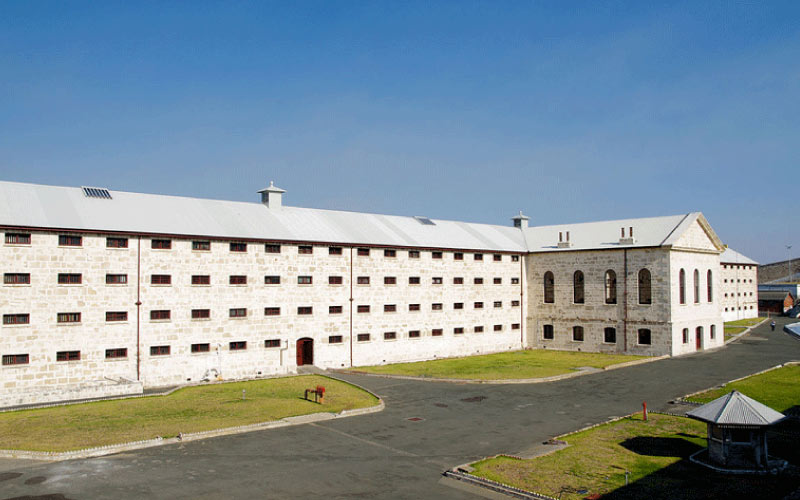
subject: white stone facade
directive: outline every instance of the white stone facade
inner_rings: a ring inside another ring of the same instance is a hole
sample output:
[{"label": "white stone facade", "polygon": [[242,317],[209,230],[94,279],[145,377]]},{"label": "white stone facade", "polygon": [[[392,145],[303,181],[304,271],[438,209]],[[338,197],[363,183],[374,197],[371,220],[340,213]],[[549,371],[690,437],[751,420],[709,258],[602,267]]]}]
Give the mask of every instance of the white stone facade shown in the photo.
[{"label": "white stone facade", "polygon": [[721,262],[721,270],[722,316],[724,321],[733,321],[741,319],[754,318],[758,317],[758,282],[757,278],[758,266],[754,264],[746,264],[727,262]]}]

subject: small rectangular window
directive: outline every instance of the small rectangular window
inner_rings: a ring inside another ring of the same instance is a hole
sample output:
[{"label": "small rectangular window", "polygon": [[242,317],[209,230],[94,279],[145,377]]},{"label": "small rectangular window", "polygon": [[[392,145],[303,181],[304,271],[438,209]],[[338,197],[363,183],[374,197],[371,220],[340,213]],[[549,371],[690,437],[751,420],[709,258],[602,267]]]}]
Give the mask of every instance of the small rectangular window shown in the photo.
[{"label": "small rectangular window", "polygon": [[514,330],[518,330],[520,329],[520,325],[519,323],[515,323],[511,325],[511,329]]},{"label": "small rectangular window", "polygon": [[483,302],[474,302],[474,308],[477,309],[482,309],[483,307]]},{"label": "small rectangular window", "polygon": [[453,284],[455,285],[459,285],[463,284],[464,280],[464,278],[462,277],[454,277],[453,280]]},{"label": "small rectangular window", "polygon": [[210,285],[210,275],[192,275],[191,280],[191,284],[194,285]]},{"label": "small rectangular window", "polygon": [[648,329],[638,329],[638,345],[651,345],[651,331]]},{"label": "small rectangular window", "polygon": [[281,340],[279,339],[267,339],[264,344],[265,348],[277,348],[281,347]]},{"label": "small rectangular window", "polygon": [[420,282],[420,277],[409,277],[409,285],[419,285],[421,281]]},{"label": "small rectangular window", "polygon": [[420,311],[420,304],[409,304],[409,311]]},{"label": "small rectangular window", "polygon": [[236,242],[231,242],[229,247],[231,252],[247,253],[247,245],[246,243]]},{"label": "small rectangular window", "polygon": [[554,338],[554,329],[553,325],[547,324],[543,326],[543,339],[548,340],[553,340]]},{"label": "small rectangular window", "polygon": [[76,312],[74,313],[57,313],[57,323],[81,323],[81,312]]},{"label": "small rectangular window", "polygon": [[476,326],[475,325],[473,329],[474,333],[481,333],[484,331],[484,327],[480,325]]},{"label": "small rectangular window", "polygon": [[520,305],[520,301],[518,300],[512,300],[511,302],[511,306],[514,307],[519,307]]},{"label": "small rectangular window", "polygon": [[5,244],[27,245],[31,245],[31,234],[23,233],[5,233]]},{"label": "small rectangular window", "polygon": [[498,277],[494,277],[496,278],[493,278],[493,284],[498,285],[502,284],[502,278]]},{"label": "small rectangular window", "polygon": [[265,284],[270,285],[276,285],[280,284],[281,281],[280,276],[274,275],[266,275],[264,279]]},{"label": "small rectangular window", "polygon": [[211,247],[211,245],[210,241],[193,241],[192,244],[192,250],[195,251],[210,251]]},{"label": "small rectangular window", "polygon": [[396,257],[396,250],[392,249],[385,249],[384,252],[384,257],[392,258]]},{"label": "small rectangular window", "polygon": [[298,254],[313,254],[313,246],[309,245],[300,245],[302,246],[298,246]]},{"label": "small rectangular window", "polygon": [[398,307],[394,304],[385,304],[384,307],[384,312],[396,312],[397,308]]},{"label": "small rectangular window", "polygon": [[281,254],[281,245],[277,244],[265,244],[265,253]]},{"label": "small rectangular window", "polygon": [[343,254],[343,250],[342,247],[329,247],[329,255],[341,255]]},{"label": "small rectangular window", "polygon": [[502,331],[503,329],[503,328],[502,324],[497,324],[493,326],[493,331]]},{"label": "small rectangular window", "polygon": [[475,277],[473,281],[475,285],[482,285],[484,281],[482,277]]},{"label": "small rectangular window", "polygon": [[56,353],[56,361],[60,362],[65,361],[76,361],[80,360],[80,351],[60,351]]},{"label": "small rectangular window", "polygon": [[106,274],[106,284],[127,284],[128,282],[127,278],[127,274]]},{"label": "small rectangular window", "polygon": [[370,340],[370,334],[368,333],[357,334],[357,341],[362,342],[366,342]]},{"label": "small rectangular window", "polygon": [[247,283],[247,276],[245,275],[233,275],[229,276],[229,284],[232,285],[246,285]]},{"label": "small rectangular window", "polygon": [[453,306],[454,310],[460,310],[464,308],[464,303],[458,302],[456,303],[454,303]]},{"label": "small rectangular window", "polygon": [[369,256],[370,254],[370,249],[368,248],[358,248],[357,251],[357,255],[360,256]]},{"label": "small rectangular window", "polygon": [[27,312],[22,314],[3,314],[3,325],[22,325],[30,323],[30,316]]},{"label": "small rectangular window", "polygon": [[443,329],[439,328],[437,328],[431,330],[431,336],[435,337],[442,336],[443,334]]},{"label": "small rectangular window", "polygon": [[105,316],[106,318],[106,322],[119,322],[128,320],[128,311],[108,311]]},{"label": "small rectangular window", "polygon": [[281,311],[281,307],[265,307],[264,311],[264,315],[267,316],[279,316]]},{"label": "small rectangular window", "polygon": [[192,309],[191,312],[191,318],[194,319],[209,319],[210,317],[210,309]]},{"label": "small rectangular window", "polygon": [[73,285],[82,283],[82,275],[79,273],[58,273],[58,284],[67,285]]},{"label": "small rectangular window", "polygon": [[297,314],[300,315],[309,315],[313,314],[313,307],[311,306],[299,306],[297,309]]},{"label": "small rectangular window", "polygon": [[511,257],[511,261],[514,262],[519,262],[520,258],[520,256],[518,255],[512,255]]},{"label": "small rectangular window", "polygon": [[329,285],[339,285],[343,284],[343,278],[340,276],[329,276],[328,281]]},{"label": "small rectangular window", "polygon": [[418,330],[410,330],[408,333],[409,338],[420,338],[421,334],[422,333]]},{"label": "small rectangular window", "polygon": [[502,255],[500,254],[493,254],[493,260],[494,262],[498,262],[502,261]]},{"label": "small rectangular window", "polygon": [[297,283],[300,285],[310,285],[314,282],[312,276],[298,276],[297,279]]},{"label": "small rectangular window", "polygon": [[392,276],[385,276],[384,279],[384,285],[395,285],[396,283],[396,277]]},{"label": "small rectangular window", "polygon": [[357,284],[360,285],[369,285],[370,283],[370,277],[366,276],[359,276],[361,277],[357,277]]},{"label": "small rectangular window", "polygon": [[443,257],[443,252],[439,251],[433,251],[432,254],[432,259],[442,259]]},{"label": "small rectangular window", "polygon": [[502,308],[502,301],[494,301],[493,304],[494,308]]},{"label": "small rectangular window", "polygon": [[408,255],[409,259],[416,259],[420,258],[420,251],[416,250],[409,250]]},{"label": "small rectangular window", "polygon": [[171,310],[150,310],[150,319],[154,321],[165,320],[169,320],[171,317]]},{"label": "small rectangular window", "polygon": [[210,352],[210,344],[208,343],[194,343],[196,344],[191,344],[191,353],[203,353]]},{"label": "small rectangular window", "polygon": [[574,326],[573,329],[573,341],[579,342],[583,342],[584,340],[584,331],[583,327],[579,326]]},{"label": "small rectangular window", "polygon": [[432,284],[436,285],[439,284],[443,284],[443,278],[441,277],[433,277],[432,280]]},{"label": "small rectangular window", "polygon": [[384,340],[395,340],[396,338],[396,332],[384,332],[384,335],[383,333]]},{"label": "small rectangular window", "polygon": [[127,348],[117,348],[113,349],[105,349],[105,359],[116,359],[127,358]]},{"label": "small rectangular window", "polygon": [[151,242],[151,249],[172,249],[172,241],[167,239],[153,239]]},{"label": "small rectangular window", "polygon": [[160,346],[150,346],[150,355],[153,356],[169,355],[171,351],[171,347],[168,345],[164,345]]},{"label": "small rectangular window", "polygon": [[329,306],[329,314],[341,314],[343,311],[343,306]]},{"label": "small rectangular window", "polygon": [[607,343],[616,343],[616,329],[612,327],[606,327],[604,330],[604,342]]},{"label": "small rectangular window", "polygon": [[441,303],[433,303],[432,306],[432,310],[436,311],[439,310],[443,310],[443,304]]},{"label": "small rectangular window", "polygon": [[357,312],[360,313],[369,313],[370,311],[370,305],[358,305],[357,308]]},{"label": "small rectangular window", "polygon": [[107,237],[106,240],[106,248],[128,248],[128,238],[114,237]]},{"label": "small rectangular window", "polygon": [[474,255],[474,260],[477,261],[482,261],[483,259],[483,254],[477,253],[475,254]]},{"label": "small rectangular window", "polygon": [[682,331],[682,343],[684,344],[688,344],[689,342],[689,330],[688,328],[684,328]]},{"label": "small rectangular window", "polygon": [[341,335],[333,335],[328,337],[328,343],[331,344],[339,344],[343,342],[343,336]]},{"label": "small rectangular window", "polygon": [[464,334],[464,328],[462,327],[457,327],[455,328],[454,329],[454,335],[457,335]]},{"label": "small rectangular window", "polygon": [[155,275],[151,275],[151,285],[171,285],[171,275],[153,274]]},{"label": "small rectangular window", "polygon": [[229,317],[232,318],[243,318],[247,316],[247,308],[230,308],[229,311]]},{"label": "small rectangular window", "polygon": [[29,364],[29,354],[14,354],[10,355],[2,355],[2,365],[4,366]]},{"label": "small rectangular window", "polygon": [[59,235],[59,240],[58,242],[59,246],[67,246],[78,247],[82,246],[82,236],[66,235]]},{"label": "small rectangular window", "polygon": [[246,350],[247,348],[247,342],[245,341],[232,341],[230,342],[229,343],[229,350],[233,351],[236,350]]},{"label": "small rectangular window", "polygon": [[464,254],[461,252],[456,252],[452,255],[454,255],[454,260],[456,260],[460,261],[464,259]]},{"label": "small rectangular window", "polygon": [[519,278],[517,277],[512,277],[511,280],[511,284],[519,284],[520,282]]},{"label": "small rectangular window", "polygon": [[22,284],[31,284],[30,273],[4,273],[4,284],[11,284],[15,285]]}]

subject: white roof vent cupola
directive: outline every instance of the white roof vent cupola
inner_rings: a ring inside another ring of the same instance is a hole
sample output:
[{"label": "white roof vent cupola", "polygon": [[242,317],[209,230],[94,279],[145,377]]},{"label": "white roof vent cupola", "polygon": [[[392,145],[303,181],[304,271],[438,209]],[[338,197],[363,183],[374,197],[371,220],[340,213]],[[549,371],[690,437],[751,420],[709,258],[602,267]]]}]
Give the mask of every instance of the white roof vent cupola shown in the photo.
[{"label": "white roof vent cupola", "polygon": [[525,215],[520,211],[518,215],[512,217],[513,226],[517,228],[524,229],[529,227],[529,217]]},{"label": "white roof vent cupola", "polygon": [[282,206],[282,196],[286,191],[275,186],[272,180],[268,187],[258,191],[261,195],[261,202],[269,208],[274,209],[280,209]]}]

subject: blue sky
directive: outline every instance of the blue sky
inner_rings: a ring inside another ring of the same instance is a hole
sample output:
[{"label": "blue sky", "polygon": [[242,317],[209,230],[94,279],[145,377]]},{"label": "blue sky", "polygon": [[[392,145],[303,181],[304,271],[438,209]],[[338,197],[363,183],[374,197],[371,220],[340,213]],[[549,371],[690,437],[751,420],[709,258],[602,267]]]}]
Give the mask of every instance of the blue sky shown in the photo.
[{"label": "blue sky", "polygon": [[800,2],[692,2],[658,5],[654,2],[198,2],[4,2],[0,3],[0,179],[237,200],[258,200],[255,192],[272,180],[287,191],[286,204],[505,224],[522,209],[535,225],[703,211],[724,242],[758,261],[769,262],[800,253],[796,212],[800,137]]}]

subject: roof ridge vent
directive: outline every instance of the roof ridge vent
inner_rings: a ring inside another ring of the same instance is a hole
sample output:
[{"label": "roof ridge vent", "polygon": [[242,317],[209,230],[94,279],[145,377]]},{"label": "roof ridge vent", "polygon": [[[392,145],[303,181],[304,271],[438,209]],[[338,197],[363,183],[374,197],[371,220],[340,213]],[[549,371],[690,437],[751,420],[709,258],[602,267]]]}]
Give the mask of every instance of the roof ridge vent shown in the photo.
[{"label": "roof ridge vent", "polygon": [[91,187],[83,186],[81,188],[85,197],[89,198],[104,199],[112,199],[112,196],[107,188]]},{"label": "roof ridge vent", "polygon": [[413,216],[413,218],[423,225],[437,225],[430,218],[423,216]]}]

